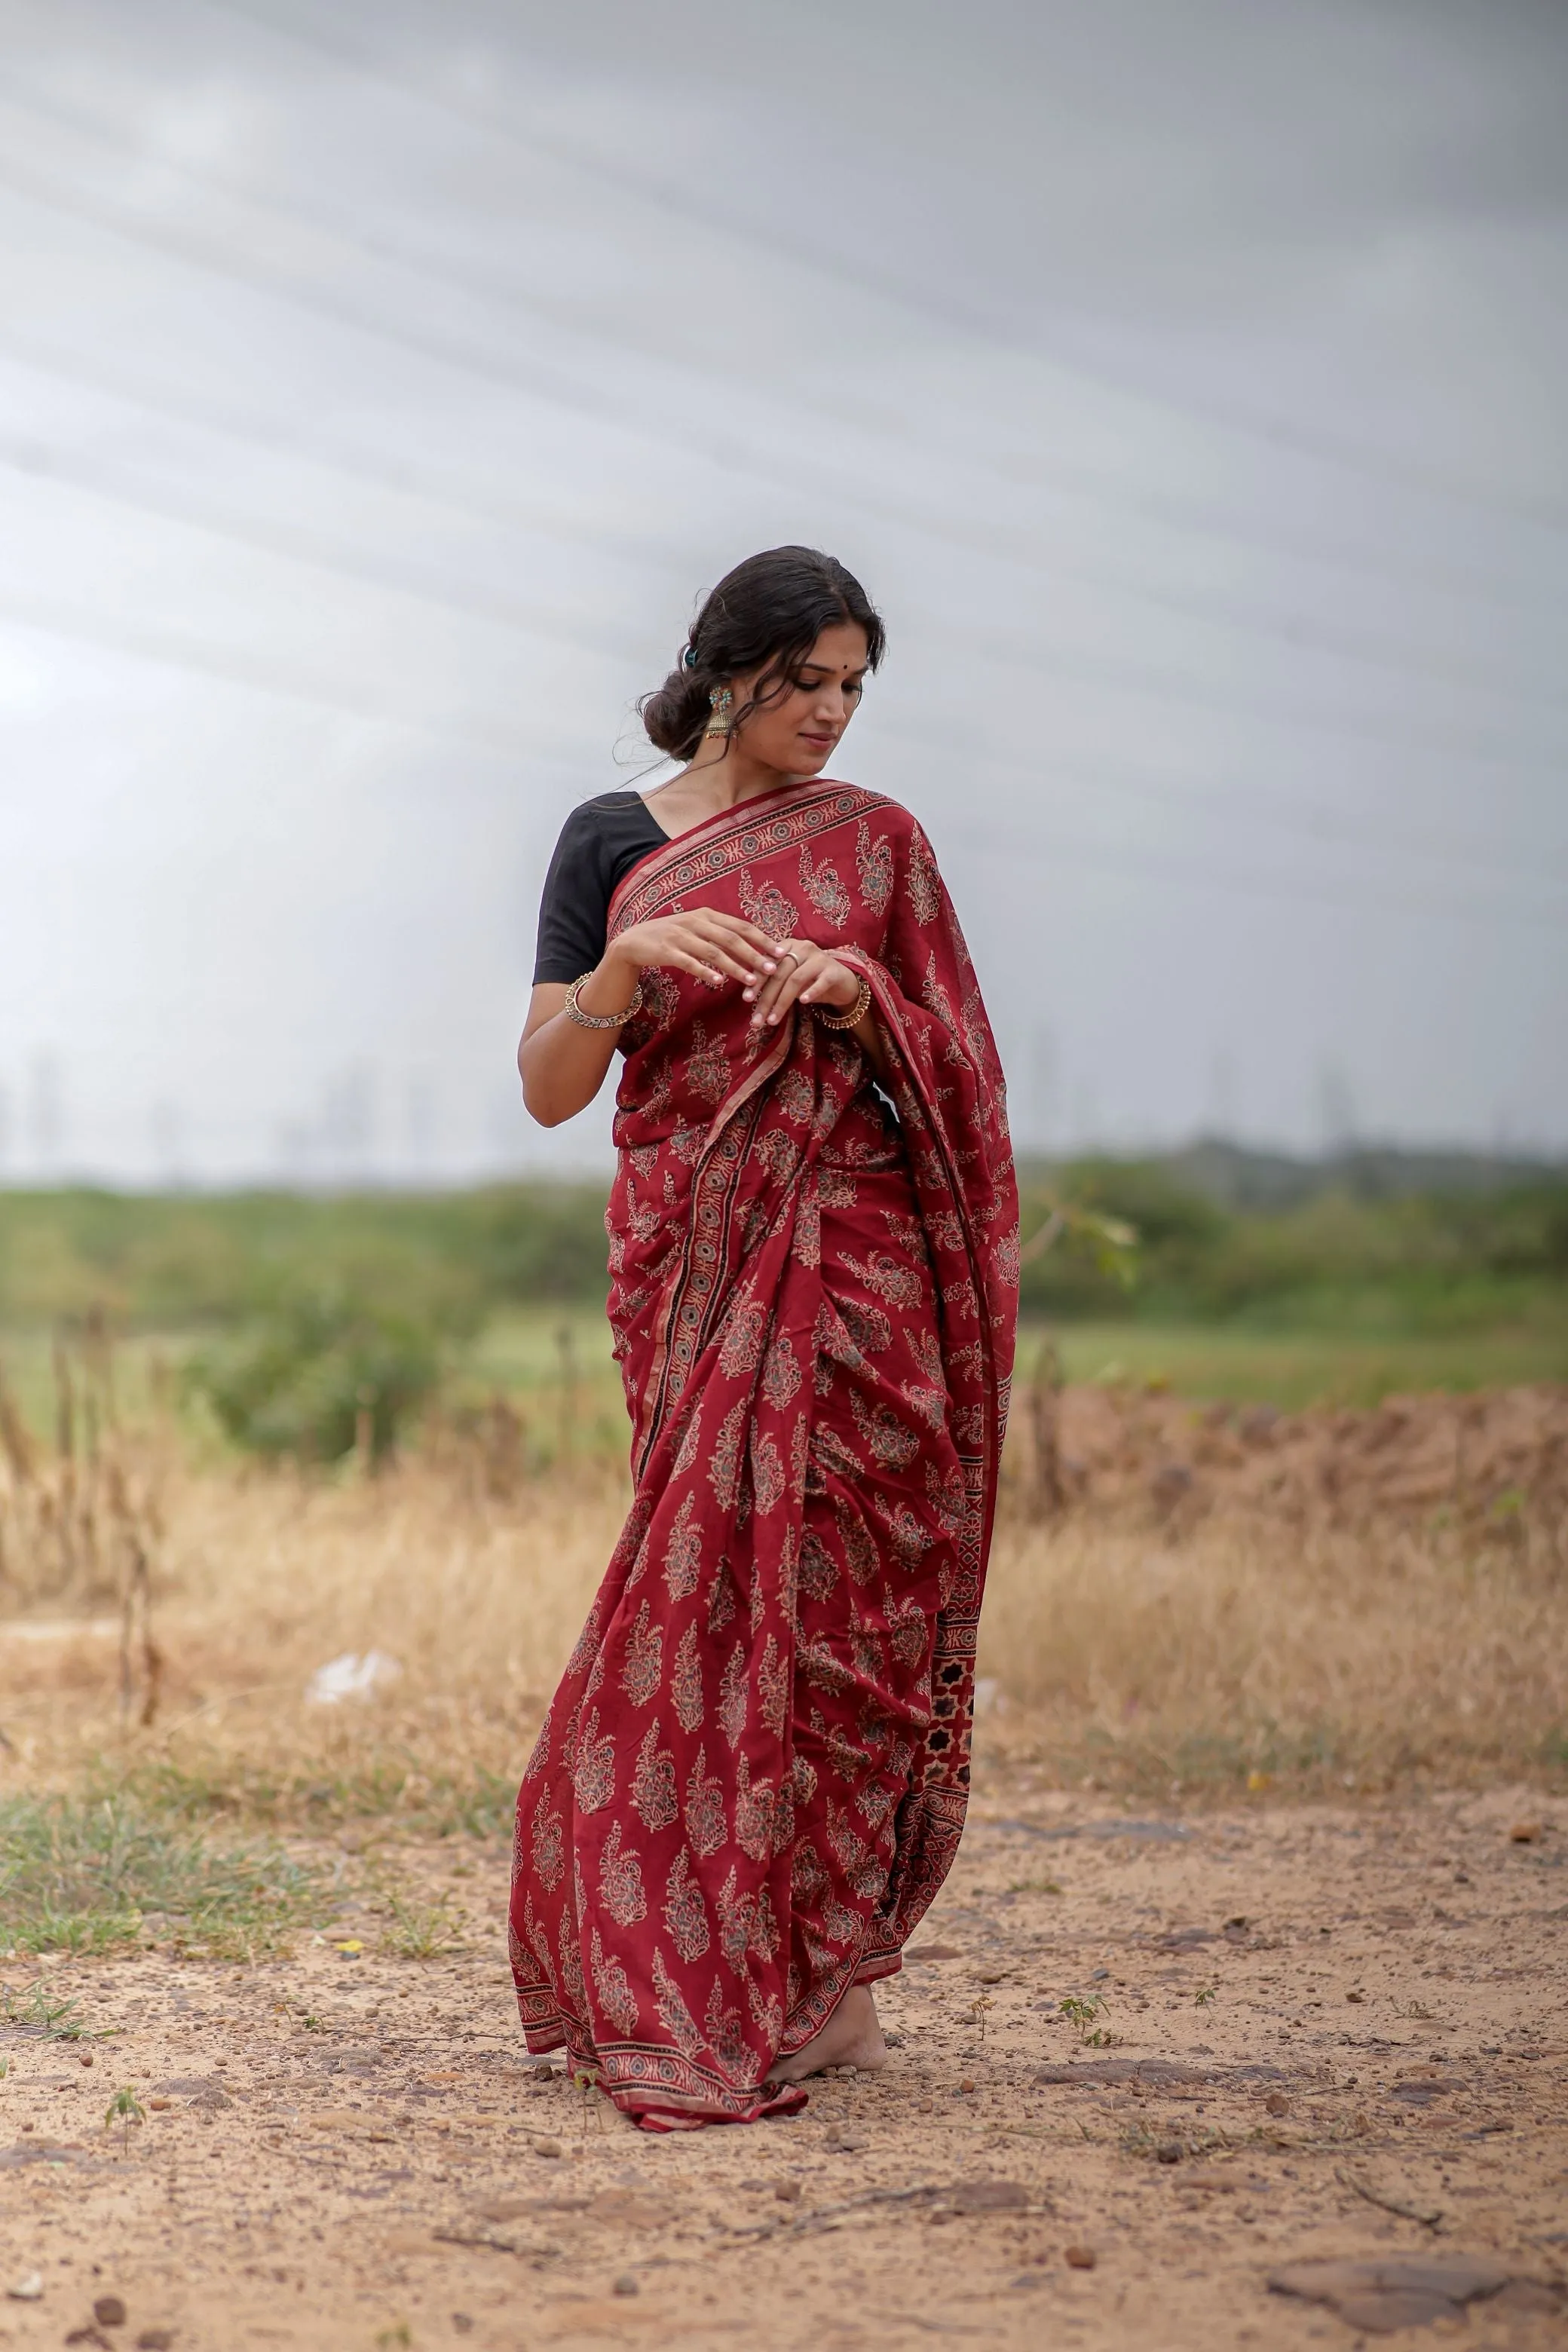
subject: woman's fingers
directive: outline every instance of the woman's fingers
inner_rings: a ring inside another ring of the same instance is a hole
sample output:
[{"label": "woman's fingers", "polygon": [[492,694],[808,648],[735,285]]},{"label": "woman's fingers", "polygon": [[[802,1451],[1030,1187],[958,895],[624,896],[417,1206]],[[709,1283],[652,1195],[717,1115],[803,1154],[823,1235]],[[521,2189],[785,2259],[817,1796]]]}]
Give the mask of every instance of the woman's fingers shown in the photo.
[{"label": "woman's fingers", "polygon": [[780,943],[769,933],[749,919],[715,909],[703,910],[712,919],[742,940],[765,960],[771,961],[776,958]]},{"label": "woman's fingers", "polygon": [[742,952],[734,943],[694,930],[685,942],[689,951],[719,967],[730,977],[748,985],[757,977],[753,964],[742,959]]},{"label": "woman's fingers", "polygon": [[672,947],[665,951],[662,961],[664,967],[688,971],[710,986],[722,986],[724,975],[711,964],[703,961],[697,956],[679,948]]},{"label": "woman's fingers", "polygon": [[758,1013],[763,1018],[754,1017],[754,1026],[777,1025],[791,1004],[821,972],[830,961],[824,951],[807,946],[798,961],[787,963],[771,984],[765,1006],[759,1003]]},{"label": "woman's fingers", "polygon": [[704,910],[689,919],[700,927],[704,937],[743,959],[748,971],[770,972],[775,967],[778,950],[775,943],[757,928],[711,910]]},{"label": "woman's fingers", "polygon": [[779,945],[777,967],[758,992],[751,1026],[755,1033],[775,1019],[781,1004],[789,1002],[784,992],[792,988],[803,965],[816,951],[802,943],[786,940]]}]

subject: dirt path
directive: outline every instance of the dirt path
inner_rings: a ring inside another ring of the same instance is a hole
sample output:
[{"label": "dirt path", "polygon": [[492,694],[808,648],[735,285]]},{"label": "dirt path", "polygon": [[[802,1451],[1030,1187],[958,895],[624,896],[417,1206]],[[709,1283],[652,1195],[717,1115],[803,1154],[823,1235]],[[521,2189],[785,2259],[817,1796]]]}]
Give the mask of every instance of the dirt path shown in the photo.
[{"label": "dirt path", "polygon": [[[837,2352],[952,2337],[987,2347],[1305,2347],[1452,2308],[1338,2280],[1342,2309],[1268,2292],[1282,2266],[1333,2257],[1477,2263],[1436,2283],[1482,2293],[1455,2326],[1483,2348],[1561,2344],[1568,2243],[1568,1807],[1513,1792],[1351,1810],[1263,1810],[1142,1821],[992,1773],[949,1890],[881,2005],[898,2045],[884,2074],[823,2082],[799,2121],[654,2140],[522,2055],[497,1947],[504,1859],[403,1847],[399,1864],[429,1892],[449,1891],[472,1922],[468,1951],[422,1964],[375,1957],[375,1923],[348,1911],[332,1939],[363,1938],[359,1958],[309,1941],[294,1960],[242,1969],[153,1957],[49,1970],[107,2041],[70,2043],[5,2029],[0,2100],[0,2287],[42,2285],[37,2300],[0,2299],[0,2343],[363,2347],[745,2341]],[[105,2133],[105,2104],[132,2084],[147,2120]]]}]

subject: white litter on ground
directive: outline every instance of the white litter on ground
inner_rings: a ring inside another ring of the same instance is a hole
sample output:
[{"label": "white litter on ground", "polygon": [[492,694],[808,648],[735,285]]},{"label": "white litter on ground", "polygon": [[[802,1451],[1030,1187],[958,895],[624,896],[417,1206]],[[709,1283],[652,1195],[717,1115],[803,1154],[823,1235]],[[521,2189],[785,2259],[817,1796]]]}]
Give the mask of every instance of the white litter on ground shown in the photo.
[{"label": "white litter on ground", "polygon": [[306,1697],[312,1704],[335,1705],[347,1697],[366,1697],[402,1676],[402,1664],[391,1655],[374,1649],[363,1654],[345,1653],[318,1668],[307,1687]]}]

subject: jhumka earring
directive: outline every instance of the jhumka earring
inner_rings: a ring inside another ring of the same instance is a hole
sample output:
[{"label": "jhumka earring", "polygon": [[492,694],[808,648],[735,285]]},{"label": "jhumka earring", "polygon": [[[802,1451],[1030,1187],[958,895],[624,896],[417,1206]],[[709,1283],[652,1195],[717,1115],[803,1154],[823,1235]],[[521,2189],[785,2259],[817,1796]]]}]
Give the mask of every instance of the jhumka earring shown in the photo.
[{"label": "jhumka earring", "polygon": [[704,732],[705,738],[728,736],[731,724],[730,716],[733,702],[731,689],[714,688],[710,696],[711,715]]}]

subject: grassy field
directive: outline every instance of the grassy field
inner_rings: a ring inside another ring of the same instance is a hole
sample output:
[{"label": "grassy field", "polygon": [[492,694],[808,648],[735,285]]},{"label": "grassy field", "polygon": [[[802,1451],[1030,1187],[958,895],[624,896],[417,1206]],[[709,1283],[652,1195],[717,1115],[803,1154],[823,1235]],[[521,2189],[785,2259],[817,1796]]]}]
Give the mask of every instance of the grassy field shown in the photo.
[{"label": "grassy field", "polygon": [[[501,1828],[518,1766],[605,1566],[629,1496],[622,1467],[584,1460],[495,1495],[479,1453],[454,1452],[369,1478],[190,1469],[176,1454],[145,1454],[131,1467],[147,1497],[157,1659],[153,1721],[145,1723],[146,1661],[133,1647],[126,1703],[114,1613],[95,1619],[67,1593],[40,1594],[22,1622],[0,1626],[0,1711],[15,1766],[35,1790],[97,1779],[166,1813],[276,1825],[385,1815],[443,1830]],[[1561,1516],[1527,1507],[1503,1524],[1230,1521],[1221,1517],[1186,1532],[1073,1515],[1050,1527],[1030,1523],[1016,1489],[1000,1524],[982,1634],[981,1667],[1006,1706],[984,1729],[1065,1776],[1130,1789],[1236,1790],[1258,1773],[1285,1788],[1381,1787],[1412,1772],[1458,1778],[1561,1773],[1568,1759],[1568,1611]],[[328,1659],[374,1651],[395,1663],[371,1699],[311,1705],[310,1679]]]},{"label": "grassy field", "polygon": [[[1313,1404],[1373,1406],[1391,1394],[1568,1381],[1568,1314],[1451,1334],[1255,1328],[1201,1322],[1024,1320],[1019,1332],[1018,1374],[1026,1378],[1048,1339],[1070,1381],[1152,1385],[1200,1402],[1268,1402],[1289,1411]],[[502,1309],[471,1339],[451,1348],[437,1411],[471,1412],[497,1393],[510,1401],[525,1423],[530,1454],[540,1462],[555,1460],[563,1447],[618,1454],[626,1444],[626,1416],[605,1317],[597,1305],[564,1304]],[[114,1351],[116,1402],[133,1422],[146,1422],[160,1403],[177,1415],[190,1442],[214,1455],[228,1450],[209,1418],[184,1391],[182,1368],[208,1343],[209,1335],[190,1329],[132,1334]],[[38,1439],[51,1438],[58,1412],[51,1330],[36,1328],[0,1332],[0,1369]]]},{"label": "grassy field", "polygon": [[1344,1333],[1317,1329],[1270,1331],[1201,1323],[1024,1323],[1019,1335],[1020,1376],[1031,1366],[1047,1334],[1055,1343],[1068,1381],[1152,1382],[1195,1400],[1271,1403],[1289,1411],[1312,1404],[1373,1406],[1390,1394],[1568,1381],[1568,1320],[1554,1328],[1550,1320],[1447,1335]]}]

